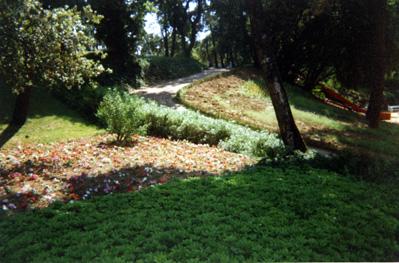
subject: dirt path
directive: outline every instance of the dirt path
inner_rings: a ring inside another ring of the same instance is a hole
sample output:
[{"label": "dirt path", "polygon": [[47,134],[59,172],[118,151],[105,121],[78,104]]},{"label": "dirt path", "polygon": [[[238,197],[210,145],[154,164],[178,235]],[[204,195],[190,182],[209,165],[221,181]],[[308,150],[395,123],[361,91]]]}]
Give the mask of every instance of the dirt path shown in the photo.
[{"label": "dirt path", "polygon": [[151,99],[155,100],[161,104],[171,107],[177,107],[178,105],[174,98],[177,94],[179,90],[192,83],[197,80],[199,80],[210,76],[229,71],[228,69],[219,69],[211,68],[200,73],[186,77],[149,87],[145,87],[137,90],[132,90],[131,93],[135,94]]}]

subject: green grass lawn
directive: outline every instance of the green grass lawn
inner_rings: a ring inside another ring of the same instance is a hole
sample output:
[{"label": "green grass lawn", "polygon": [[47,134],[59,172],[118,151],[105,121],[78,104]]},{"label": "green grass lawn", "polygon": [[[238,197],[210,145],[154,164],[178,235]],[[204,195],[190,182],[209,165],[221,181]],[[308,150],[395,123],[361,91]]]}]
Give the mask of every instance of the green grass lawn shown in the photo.
[{"label": "green grass lawn", "polygon": [[56,204],[49,208],[0,218],[0,257],[2,262],[141,262],[196,262],[200,261],[223,262],[264,261],[375,261],[398,260],[398,244],[399,224],[398,215],[399,195],[397,187],[360,182],[325,171],[294,167],[280,168],[260,168],[223,177],[211,177],[203,179],[176,180],[164,185],[129,194],[117,194],[71,204]]},{"label": "green grass lawn", "polygon": [[[309,144],[315,146],[332,150],[339,150],[346,149],[357,152],[364,153],[398,161],[399,151],[399,125],[384,122],[379,129],[372,130],[367,127],[364,117],[352,112],[339,109],[322,103],[298,88],[286,86],[295,119],[299,129]],[[270,98],[263,90],[263,81],[260,80],[260,76],[252,71],[240,70],[204,82],[200,82],[189,87],[180,92],[179,98],[185,105],[216,117],[237,121],[239,123],[250,126],[256,129],[266,129],[271,131],[278,132],[278,125]]]},{"label": "green grass lawn", "polygon": [[[11,146],[22,143],[49,143],[57,141],[66,140],[94,135],[102,131],[98,127],[88,122],[77,113],[56,99],[50,94],[42,90],[34,90],[32,97],[29,118],[25,125],[20,129],[4,147]],[[0,116],[0,133],[6,129],[13,110],[15,97],[5,89],[0,89],[0,103],[1,107]]]}]

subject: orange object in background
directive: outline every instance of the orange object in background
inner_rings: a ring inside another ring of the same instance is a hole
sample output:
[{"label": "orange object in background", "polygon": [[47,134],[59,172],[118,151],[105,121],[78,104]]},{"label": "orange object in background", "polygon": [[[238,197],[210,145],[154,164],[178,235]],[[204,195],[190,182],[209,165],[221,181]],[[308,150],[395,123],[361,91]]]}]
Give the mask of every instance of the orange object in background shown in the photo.
[{"label": "orange object in background", "polygon": [[380,115],[380,120],[390,120],[391,118],[391,112],[381,112]]},{"label": "orange object in background", "polygon": [[[325,94],[327,98],[333,101],[337,102],[346,108],[347,108],[353,111],[365,114],[367,113],[367,110],[358,105],[355,104],[334,90],[322,83],[319,84],[321,84],[323,93]],[[381,112],[380,115],[380,120],[390,120],[391,118],[391,112]]]}]

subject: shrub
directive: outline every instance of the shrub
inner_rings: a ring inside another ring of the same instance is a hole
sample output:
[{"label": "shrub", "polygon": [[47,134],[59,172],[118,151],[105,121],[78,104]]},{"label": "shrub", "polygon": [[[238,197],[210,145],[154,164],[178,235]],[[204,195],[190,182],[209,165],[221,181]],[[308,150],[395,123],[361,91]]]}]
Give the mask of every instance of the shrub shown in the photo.
[{"label": "shrub", "polygon": [[148,101],[133,95],[121,94],[112,92],[105,97],[100,107],[98,116],[107,122],[108,129],[114,133],[124,134],[126,129],[141,127],[146,129],[149,135],[180,140],[187,140],[191,142],[218,146],[229,151],[256,157],[262,157],[275,158],[280,155],[284,154],[284,147],[281,141],[276,135],[263,131],[255,131],[249,128],[223,120],[211,118],[190,110],[185,109],[177,110],[160,105],[152,101]]},{"label": "shrub", "polygon": [[149,64],[144,70],[144,75],[145,81],[152,83],[161,81],[166,80],[176,79],[182,77],[194,74],[202,71],[204,67],[202,64],[192,58],[182,57],[170,57],[152,56],[147,58]]},{"label": "shrub", "polygon": [[140,98],[124,93],[113,90],[106,95],[101,103],[97,112],[97,116],[105,123],[107,128],[110,133],[116,134],[117,138],[116,139],[118,143],[124,143],[128,141],[133,134],[145,134],[147,129],[142,109],[145,102]]},{"label": "shrub", "polygon": [[249,156],[274,158],[284,152],[284,147],[280,139],[274,134],[263,131],[255,131],[249,128],[220,119],[214,119],[193,111],[185,109],[177,110],[158,105],[153,102],[146,102],[145,109],[149,127],[148,131],[150,135],[168,137],[174,139],[184,139],[196,143],[201,143],[218,146],[228,151],[249,155]]}]

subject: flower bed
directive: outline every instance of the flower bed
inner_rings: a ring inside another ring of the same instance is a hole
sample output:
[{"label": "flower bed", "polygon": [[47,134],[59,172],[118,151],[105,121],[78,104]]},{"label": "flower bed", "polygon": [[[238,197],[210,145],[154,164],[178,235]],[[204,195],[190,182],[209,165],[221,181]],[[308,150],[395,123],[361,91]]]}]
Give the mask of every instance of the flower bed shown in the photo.
[{"label": "flower bed", "polygon": [[157,138],[134,136],[135,143],[125,147],[110,144],[111,136],[98,136],[93,138],[49,145],[27,145],[0,152],[0,162],[2,166],[0,170],[0,211],[21,210],[44,207],[55,201],[65,201],[87,199],[100,195],[109,194],[116,192],[126,192],[139,190],[144,187],[164,183],[173,177],[184,177],[198,175],[213,175],[228,171],[235,171],[256,163],[253,159],[238,154],[230,153],[213,147]]}]

